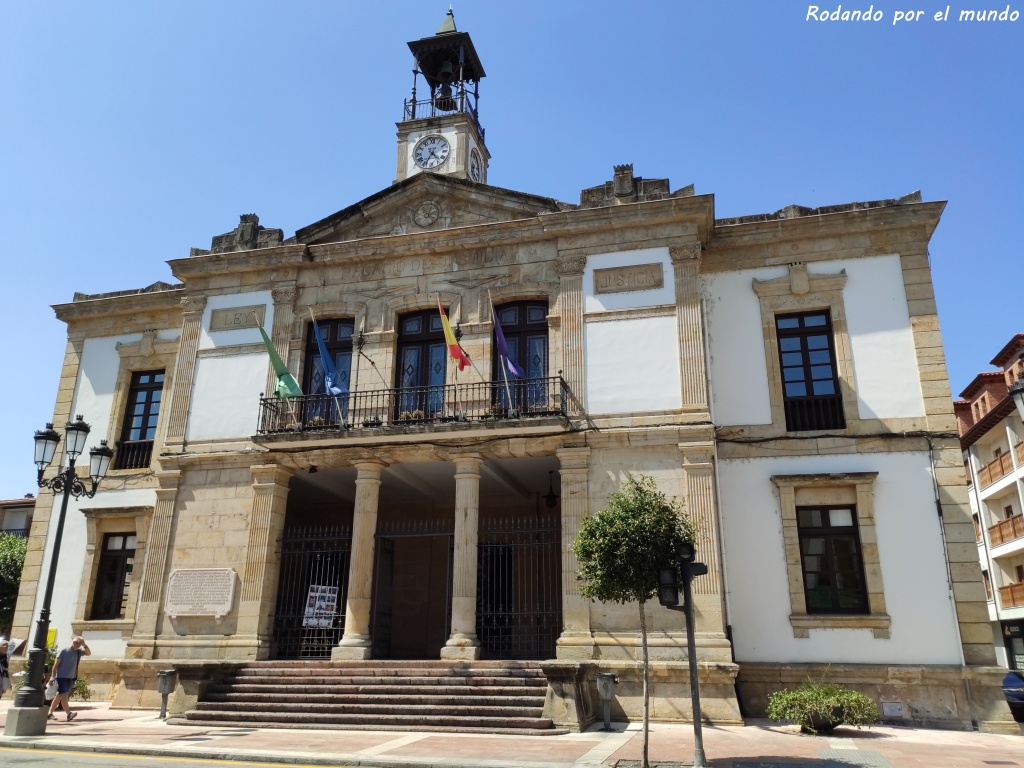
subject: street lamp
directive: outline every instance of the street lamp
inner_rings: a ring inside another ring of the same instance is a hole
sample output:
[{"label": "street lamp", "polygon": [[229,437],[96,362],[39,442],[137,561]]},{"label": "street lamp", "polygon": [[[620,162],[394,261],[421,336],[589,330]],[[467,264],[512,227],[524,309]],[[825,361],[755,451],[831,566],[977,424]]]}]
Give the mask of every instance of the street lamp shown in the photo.
[{"label": "street lamp", "polygon": [[[55,494],[62,493],[63,497],[54,537],[47,582],[32,647],[28,654],[26,681],[19,691],[14,702],[14,708],[39,708],[45,705],[42,681],[45,672],[47,639],[50,621],[51,603],[67,508],[70,496],[92,498],[109,467],[113,452],[104,440],[90,450],[89,478],[92,486],[88,487],[75,470],[75,463],[84,450],[90,427],[79,414],[74,422],[69,421],[65,427],[65,468],[50,480],[43,480],[44,472],[52,461],[61,438],[49,422],[44,430],[35,432],[35,462],[38,472],[37,483],[40,488],[50,488]],[[45,730],[45,719],[42,723]]]},{"label": "street lamp", "polygon": [[[686,625],[689,675],[694,733],[694,768],[704,768],[708,766],[703,748],[701,714],[696,657],[692,592],[692,581],[694,577],[708,573],[707,564],[695,562],[696,550],[692,543],[682,542],[677,549],[678,567],[662,568],[659,573],[659,602],[664,606],[684,613]],[[683,605],[679,605],[679,585],[680,577],[684,596]]]}]

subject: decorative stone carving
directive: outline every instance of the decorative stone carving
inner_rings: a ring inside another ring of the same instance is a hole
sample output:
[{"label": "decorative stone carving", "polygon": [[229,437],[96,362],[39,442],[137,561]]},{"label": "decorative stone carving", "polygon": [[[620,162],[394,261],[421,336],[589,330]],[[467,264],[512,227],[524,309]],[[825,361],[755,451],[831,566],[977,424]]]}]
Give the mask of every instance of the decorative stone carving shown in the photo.
[{"label": "decorative stone carving", "polygon": [[183,297],[180,302],[185,313],[200,313],[204,311],[208,300],[206,296],[198,295],[189,296]]},{"label": "decorative stone carving", "polygon": [[686,244],[669,246],[669,254],[673,262],[677,262],[687,260],[699,260],[702,255],[702,246],[700,242]]},{"label": "decorative stone carving", "polygon": [[290,304],[294,303],[297,291],[294,286],[291,287],[277,288],[270,291],[275,305],[284,304]]},{"label": "decorative stone carving", "polygon": [[581,274],[586,266],[586,256],[560,256],[556,258],[556,269],[560,275],[566,275]]},{"label": "decorative stone carving", "polygon": [[193,569],[177,569],[172,572],[168,580],[165,601],[165,612],[173,618],[181,616],[215,616],[218,620],[231,611],[234,601],[235,587],[237,580],[235,572],[232,568],[197,568]]}]

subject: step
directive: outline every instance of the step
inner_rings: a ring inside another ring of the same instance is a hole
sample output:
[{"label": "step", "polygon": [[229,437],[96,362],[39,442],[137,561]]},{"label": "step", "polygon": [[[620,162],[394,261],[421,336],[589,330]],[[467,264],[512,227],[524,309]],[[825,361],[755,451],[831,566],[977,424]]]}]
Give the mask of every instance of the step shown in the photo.
[{"label": "step", "polygon": [[435,717],[442,718],[453,717],[520,718],[542,718],[543,707],[517,707],[420,704],[378,703],[341,704],[337,703],[209,702],[199,702],[194,711],[207,712],[245,712],[284,715],[320,714],[327,715],[380,715],[418,717],[422,719]]},{"label": "step", "polygon": [[470,703],[474,706],[495,707],[544,707],[545,696],[492,696],[468,697],[460,695],[440,695],[425,691],[418,691],[408,694],[335,694],[298,692],[294,693],[245,693],[232,691],[224,693],[208,693],[204,698],[204,702],[249,702],[255,704],[267,703],[274,704],[362,704],[377,705],[382,704],[456,706]]},{"label": "step", "polygon": [[369,686],[383,684],[432,687],[439,686],[484,687],[491,686],[504,687],[545,688],[547,684],[545,679],[498,677],[384,677],[363,676],[325,677],[308,678],[284,676],[246,676],[231,677],[219,685],[236,685],[255,684],[293,686],[297,687],[350,685]]},{"label": "step", "polygon": [[287,677],[299,679],[314,677],[334,678],[339,677],[410,677],[428,679],[446,677],[474,679],[479,677],[547,680],[543,671],[538,669],[513,669],[485,668],[479,669],[440,667],[405,667],[394,669],[364,666],[362,667],[292,667],[276,668],[266,667],[256,668],[242,667],[233,673],[238,677]]},{"label": "step", "polygon": [[[457,733],[541,736],[552,736],[569,734],[569,730],[562,728],[546,727],[537,729],[529,728],[515,728],[419,725],[402,725],[380,724],[375,725],[355,724],[333,724],[270,722],[260,722],[257,727],[269,729],[342,730],[360,730],[440,733],[438,732]],[[203,722],[204,727],[252,728],[254,723],[229,720]],[[196,725],[196,721],[191,721],[183,717],[173,717],[164,721],[170,725]]]},{"label": "step", "polygon": [[468,661],[436,660],[343,660],[335,661],[324,659],[306,659],[304,660],[267,660],[246,662],[245,668],[268,668],[272,669],[313,667],[318,668],[344,668],[348,667],[371,668],[388,668],[392,669],[413,667],[420,668],[441,668],[506,669],[541,670],[541,663],[533,661],[506,661],[494,660]]},{"label": "step", "polygon": [[335,724],[358,725],[369,727],[380,725],[412,726],[417,725],[432,725],[441,727],[500,728],[529,728],[540,729],[553,727],[552,720],[545,718],[520,717],[446,716],[353,714],[329,714],[315,713],[287,714],[276,712],[209,712],[193,710],[186,713],[185,718],[190,724],[222,722],[228,721],[251,724],[270,722],[284,722],[298,724]]},{"label": "step", "polygon": [[355,685],[290,685],[255,683],[235,684],[221,684],[209,686],[208,693],[285,694],[300,692],[314,693],[320,695],[354,695],[359,694],[378,695],[419,695],[427,692],[438,695],[455,695],[464,697],[487,696],[513,696],[522,697],[545,696],[546,686],[509,686],[497,685],[491,686],[405,685],[383,684]]}]

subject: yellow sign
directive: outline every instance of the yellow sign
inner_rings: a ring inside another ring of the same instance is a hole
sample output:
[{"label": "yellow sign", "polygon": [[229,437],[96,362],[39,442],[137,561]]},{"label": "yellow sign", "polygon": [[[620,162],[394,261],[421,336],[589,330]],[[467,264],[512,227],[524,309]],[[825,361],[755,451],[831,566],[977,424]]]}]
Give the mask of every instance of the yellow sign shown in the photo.
[{"label": "yellow sign", "polygon": [[46,644],[48,648],[53,648],[56,646],[56,642],[57,632],[56,628],[49,628],[48,630]]}]

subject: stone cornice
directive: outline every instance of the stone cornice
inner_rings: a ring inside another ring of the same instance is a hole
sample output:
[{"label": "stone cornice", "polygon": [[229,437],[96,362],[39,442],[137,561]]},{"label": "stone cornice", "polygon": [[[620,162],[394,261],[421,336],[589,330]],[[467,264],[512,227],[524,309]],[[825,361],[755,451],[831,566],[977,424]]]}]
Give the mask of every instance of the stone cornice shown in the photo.
[{"label": "stone cornice", "polygon": [[66,322],[100,316],[156,311],[173,311],[175,315],[180,314],[180,303],[184,290],[184,285],[169,290],[150,293],[144,293],[85,300],[60,304],[51,305],[55,312],[57,319]]}]

